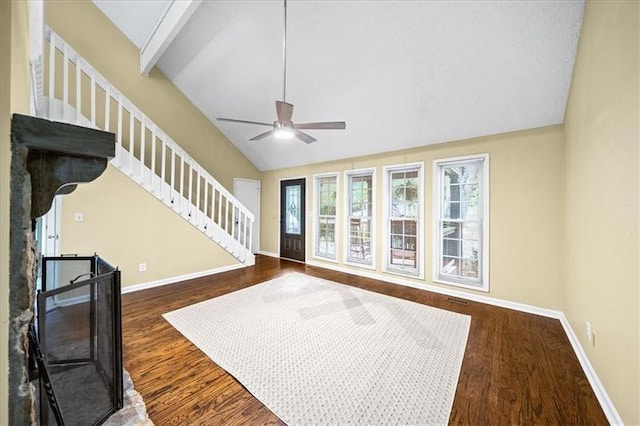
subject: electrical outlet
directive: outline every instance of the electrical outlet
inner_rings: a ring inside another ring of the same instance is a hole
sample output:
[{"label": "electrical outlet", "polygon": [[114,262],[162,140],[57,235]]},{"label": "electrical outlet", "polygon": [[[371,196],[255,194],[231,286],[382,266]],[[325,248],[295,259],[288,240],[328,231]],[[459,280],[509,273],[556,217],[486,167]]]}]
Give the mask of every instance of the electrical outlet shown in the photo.
[{"label": "electrical outlet", "polygon": [[139,272],[146,272],[147,268],[147,267],[146,263],[140,263],[139,266]]},{"label": "electrical outlet", "polygon": [[587,338],[591,343],[593,340],[593,336],[592,329],[591,325],[589,321],[586,321],[585,326],[585,333]]},{"label": "electrical outlet", "polygon": [[82,212],[76,212],[74,217],[76,222],[83,222],[84,217]]},{"label": "electrical outlet", "polygon": [[594,348],[596,347],[596,333],[593,329],[592,332],[592,334],[591,343]]}]

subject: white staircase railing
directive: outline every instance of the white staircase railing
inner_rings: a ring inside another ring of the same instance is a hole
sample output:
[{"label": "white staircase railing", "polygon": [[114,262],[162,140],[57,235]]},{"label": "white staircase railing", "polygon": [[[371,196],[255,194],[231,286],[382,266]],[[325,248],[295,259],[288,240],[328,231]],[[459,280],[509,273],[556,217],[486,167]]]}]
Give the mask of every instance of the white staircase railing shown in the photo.
[{"label": "white staircase railing", "polygon": [[45,38],[48,42],[45,64],[44,88],[46,101],[38,115],[54,120],[115,132],[117,141],[115,157],[111,163],[172,209],[243,263],[253,265],[254,257],[251,250],[253,215],[230,193],[154,123],[114,87],[50,28],[45,27]]}]

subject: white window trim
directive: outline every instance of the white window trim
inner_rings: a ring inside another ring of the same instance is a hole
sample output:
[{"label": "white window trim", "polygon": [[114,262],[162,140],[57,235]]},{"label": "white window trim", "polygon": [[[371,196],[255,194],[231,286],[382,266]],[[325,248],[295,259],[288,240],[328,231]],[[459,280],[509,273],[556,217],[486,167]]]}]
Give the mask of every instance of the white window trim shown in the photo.
[{"label": "white window trim", "polygon": [[[383,167],[383,257],[383,272],[416,279],[424,280],[425,276],[424,266],[425,252],[425,231],[426,227],[425,218],[425,190],[424,173],[425,163],[422,161],[417,162],[386,166]],[[389,193],[389,176],[390,172],[404,170],[414,168],[418,168],[419,194],[418,235],[418,253],[416,260],[417,273],[410,271],[403,271],[400,267],[389,265],[389,235],[390,231],[389,226],[389,206],[390,202]]]},{"label": "white window trim", "polygon": [[[344,171],[344,209],[343,207],[345,222],[343,244],[343,263],[346,265],[365,269],[376,270],[376,262],[377,260],[376,249],[376,189],[377,185],[376,180],[376,168],[364,168],[360,169],[355,169]],[[350,199],[350,190],[349,186],[350,176],[355,175],[368,174],[372,174],[372,201],[371,224],[371,264],[349,261],[350,230],[347,224],[349,219]]]},{"label": "white window trim", "polygon": [[[433,282],[485,292],[489,292],[489,224],[490,220],[489,215],[490,186],[489,165],[489,154],[481,154],[437,159],[433,161],[433,257],[432,261],[433,269]],[[481,184],[482,198],[482,245],[481,243],[482,257],[481,266],[482,270],[480,282],[474,281],[464,282],[464,280],[450,280],[440,276],[441,238],[439,224],[441,205],[441,198],[440,194],[441,178],[440,168],[444,165],[464,162],[477,161],[483,160]]]},{"label": "white window trim", "polygon": [[[340,206],[340,176],[339,172],[328,172],[328,173],[313,174],[314,189],[313,196],[313,222],[312,258],[319,260],[335,263],[338,263],[338,256],[339,240],[337,237],[339,233],[340,215],[338,214]],[[319,238],[318,228],[319,204],[318,199],[319,191],[318,178],[336,177],[336,204],[335,227],[335,248],[336,252],[334,258],[325,256],[317,253],[317,238]]]}]

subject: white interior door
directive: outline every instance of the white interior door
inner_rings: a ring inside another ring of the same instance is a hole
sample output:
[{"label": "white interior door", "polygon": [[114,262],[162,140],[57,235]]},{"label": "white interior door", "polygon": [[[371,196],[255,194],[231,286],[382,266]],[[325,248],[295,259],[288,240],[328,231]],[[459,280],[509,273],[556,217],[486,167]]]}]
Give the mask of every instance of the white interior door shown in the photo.
[{"label": "white interior door", "polygon": [[260,181],[244,179],[234,178],[234,196],[250,211],[254,214],[255,219],[252,230],[252,252],[257,254],[260,250]]},{"label": "white interior door", "polygon": [[61,217],[61,196],[55,196],[51,208],[43,218],[42,225],[42,255],[47,257],[58,256],[60,255],[60,239]]},{"label": "white interior door", "polygon": [[[60,255],[60,240],[61,218],[61,196],[55,196],[50,209],[45,215],[38,219],[36,238],[40,255],[44,257],[52,257]],[[36,285],[36,290],[42,290],[42,264],[38,258]],[[53,274],[54,278],[50,282],[58,282],[58,272],[57,263],[54,262],[50,270],[48,270],[48,274]],[[46,289],[51,291],[51,288]]]}]

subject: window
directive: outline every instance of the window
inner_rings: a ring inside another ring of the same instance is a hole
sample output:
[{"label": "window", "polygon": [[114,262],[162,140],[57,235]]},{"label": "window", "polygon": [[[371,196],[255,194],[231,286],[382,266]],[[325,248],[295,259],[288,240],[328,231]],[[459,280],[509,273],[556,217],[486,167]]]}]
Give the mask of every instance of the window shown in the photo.
[{"label": "window", "polygon": [[423,215],[423,192],[422,163],[385,168],[385,221],[386,225],[385,258],[385,271],[414,276],[423,277],[422,262],[424,242]]},{"label": "window", "polygon": [[337,190],[337,174],[319,175],[315,177],[316,215],[315,241],[314,248],[314,255],[319,257],[336,260],[336,242],[335,238],[336,232],[336,212]]},{"label": "window", "polygon": [[434,227],[434,236],[434,281],[488,291],[488,155],[484,155],[437,160],[434,163]]},{"label": "window", "polygon": [[347,199],[346,206],[346,213],[348,230],[345,247],[345,263],[373,268],[374,250],[374,187],[375,177],[373,169],[352,171],[346,173],[346,195]]}]

